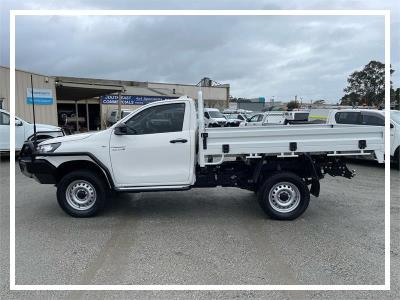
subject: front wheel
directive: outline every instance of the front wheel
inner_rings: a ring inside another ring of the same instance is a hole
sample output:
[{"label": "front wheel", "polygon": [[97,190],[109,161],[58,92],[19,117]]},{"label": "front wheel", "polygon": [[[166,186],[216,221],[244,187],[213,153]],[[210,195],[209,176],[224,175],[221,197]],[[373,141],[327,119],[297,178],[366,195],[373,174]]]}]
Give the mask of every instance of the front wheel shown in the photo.
[{"label": "front wheel", "polygon": [[306,184],[300,177],[293,173],[289,172],[285,172],[281,173],[276,173],[267,178],[258,193],[258,201],[261,207],[267,215],[273,219],[282,220],[292,220],[302,215],[309,205],[310,197],[310,193]]},{"label": "front wheel", "polygon": [[74,217],[91,217],[95,215],[103,208],[106,201],[106,191],[104,187],[105,185],[103,181],[94,173],[89,171],[75,171],[65,175],[57,185],[57,199],[60,206],[65,212]]}]

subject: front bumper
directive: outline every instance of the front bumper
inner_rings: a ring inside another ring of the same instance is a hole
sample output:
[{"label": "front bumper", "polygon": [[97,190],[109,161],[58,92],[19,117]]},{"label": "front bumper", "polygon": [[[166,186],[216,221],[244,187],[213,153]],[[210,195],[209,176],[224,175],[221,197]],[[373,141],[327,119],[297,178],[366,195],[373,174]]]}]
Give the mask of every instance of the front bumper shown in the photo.
[{"label": "front bumper", "polygon": [[29,178],[33,178],[39,182],[43,184],[56,184],[56,169],[51,163],[46,160],[42,159],[36,159],[36,155],[33,150],[32,145],[25,144],[21,150],[19,161],[19,166],[22,173]]}]

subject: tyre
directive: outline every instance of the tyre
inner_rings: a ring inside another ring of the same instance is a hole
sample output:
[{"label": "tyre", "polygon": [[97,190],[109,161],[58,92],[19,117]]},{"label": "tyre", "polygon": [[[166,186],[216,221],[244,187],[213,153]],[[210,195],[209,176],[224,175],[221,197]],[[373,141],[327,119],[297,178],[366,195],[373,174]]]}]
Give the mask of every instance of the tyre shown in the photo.
[{"label": "tyre", "polygon": [[60,181],[57,186],[57,199],[60,206],[66,213],[74,217],[91,217],[96,215],[105,206],[107,191],[105,187],[108,185],[97,175],[93,172],[84,170],[86,171],[76,171],[66,174]]},{"label": "tyre", "polygon": [[258,193],[258,201],[262,209],[270,218],[278,220],[293,220],[302,215],[309,205],[310,197],[310,192],[305,182],[300,177],[293,173],[289,172],[282,172],[273,174],[267,178]]}]

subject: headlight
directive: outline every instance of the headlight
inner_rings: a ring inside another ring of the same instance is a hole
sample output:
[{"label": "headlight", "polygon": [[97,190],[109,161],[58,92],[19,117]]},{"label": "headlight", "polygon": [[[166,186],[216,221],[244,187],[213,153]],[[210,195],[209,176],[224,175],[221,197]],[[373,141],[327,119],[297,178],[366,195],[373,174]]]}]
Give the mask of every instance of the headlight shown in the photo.
[{"label": "headlight", "polygon": [[62,144],[60,143],[53,143],[49,144],[39,145],[37,150],[38,150],[39,153],[46,153],[53,152]]}]

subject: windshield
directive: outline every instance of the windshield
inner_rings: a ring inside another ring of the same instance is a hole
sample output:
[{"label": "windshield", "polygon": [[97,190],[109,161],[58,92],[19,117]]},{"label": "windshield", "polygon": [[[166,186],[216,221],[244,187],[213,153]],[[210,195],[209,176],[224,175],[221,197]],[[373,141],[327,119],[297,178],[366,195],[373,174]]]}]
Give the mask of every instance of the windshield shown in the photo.
[{"label": "windshield", "polygon": [[238,119],[238,115],[236,114],[228,114],[224,115],[227,119]]},{"label": "windshield", "polygon": [[223,114],[221,112],[217,111],[208,111],[208,112],[210,116],[210,117],[215,118],[224,118]]},{"label": "windshield", "polygon": [[392,120],[396,123],[400,125],[400,111],[391,111],[390,114]]}]

